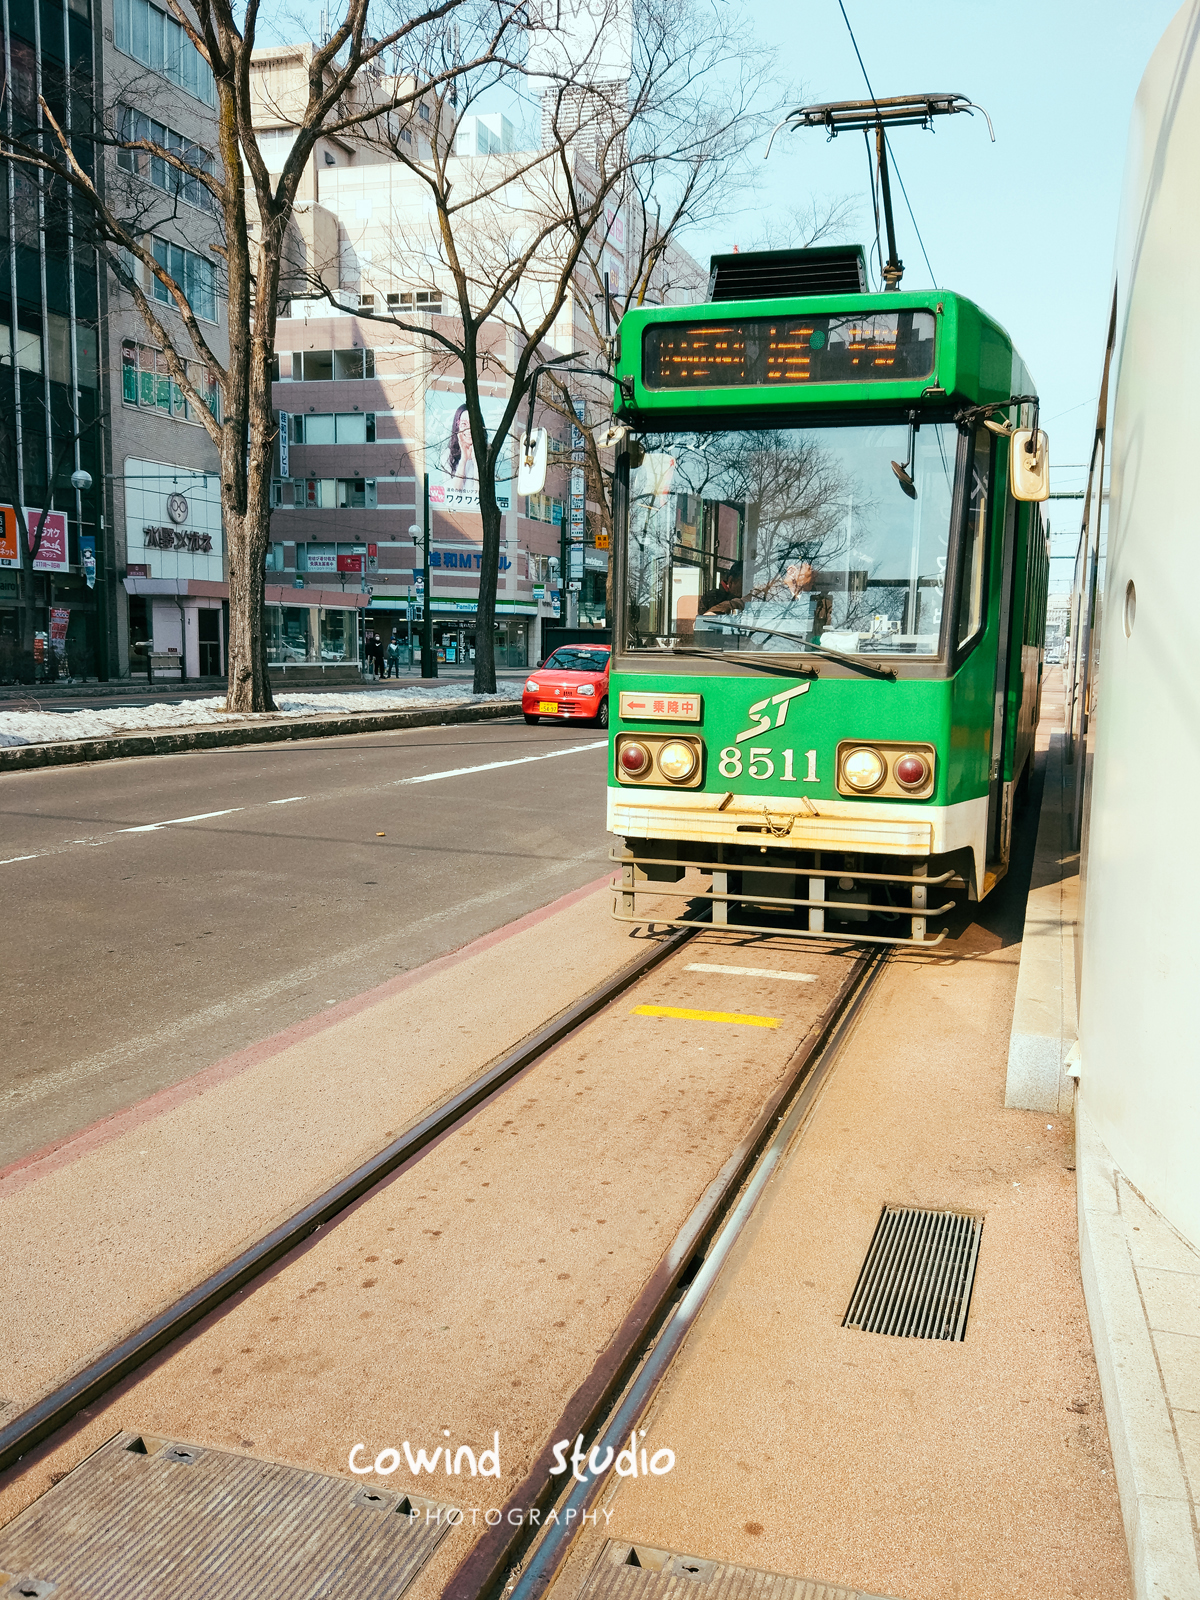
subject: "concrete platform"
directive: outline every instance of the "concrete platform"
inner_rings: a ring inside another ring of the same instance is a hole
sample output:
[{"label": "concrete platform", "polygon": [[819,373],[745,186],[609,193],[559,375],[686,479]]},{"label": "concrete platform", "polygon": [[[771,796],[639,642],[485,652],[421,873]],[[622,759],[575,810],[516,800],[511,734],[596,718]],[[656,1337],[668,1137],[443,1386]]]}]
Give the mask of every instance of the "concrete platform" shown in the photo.
[{"label": "concrete platform", "polygon": [[[1200,1600],[1197,1505],[1200,1494],[1200,1257],[1123,1175],[1082,1109],[1075,1120],[1081,1271],[1137,1600]],[[1070,835],[1076,771],[1066,760],[1061,670],[1049,679],[1039,735],[1048,752],[1033,885],[1028,904],[1008,1063],[1006,1105],[1048,1111],[1072,1106],[1075,1098],[1076,984],[1075,953],[1079,892],[1079,858]]]}]

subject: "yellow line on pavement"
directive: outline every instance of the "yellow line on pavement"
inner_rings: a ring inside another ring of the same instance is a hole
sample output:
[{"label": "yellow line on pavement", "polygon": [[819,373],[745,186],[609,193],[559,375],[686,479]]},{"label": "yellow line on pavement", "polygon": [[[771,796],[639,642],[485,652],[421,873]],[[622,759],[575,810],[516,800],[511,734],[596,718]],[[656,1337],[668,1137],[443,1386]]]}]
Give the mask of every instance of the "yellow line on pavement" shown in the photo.
[{"label": "yellow line on pavement", "polygon": [[641,1005],[634,1008],[631,1014],[638,1015],[735,1024],[772,1028],[779,1027],[779,1019],[754,1015],[662,1006]]}]

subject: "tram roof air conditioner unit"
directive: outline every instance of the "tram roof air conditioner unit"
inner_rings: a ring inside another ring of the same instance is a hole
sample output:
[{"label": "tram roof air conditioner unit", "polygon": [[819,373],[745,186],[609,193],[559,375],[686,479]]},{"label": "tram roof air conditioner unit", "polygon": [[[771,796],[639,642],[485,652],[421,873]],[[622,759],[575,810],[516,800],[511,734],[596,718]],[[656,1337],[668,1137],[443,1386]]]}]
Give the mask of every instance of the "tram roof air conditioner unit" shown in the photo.
[{"label": "tram roof air conditioner unit", "polygon": [[714,302],[838,294],[866,293],[868,289],[864,249],[859,245],[738,253],[711,256],[707,301]]}]

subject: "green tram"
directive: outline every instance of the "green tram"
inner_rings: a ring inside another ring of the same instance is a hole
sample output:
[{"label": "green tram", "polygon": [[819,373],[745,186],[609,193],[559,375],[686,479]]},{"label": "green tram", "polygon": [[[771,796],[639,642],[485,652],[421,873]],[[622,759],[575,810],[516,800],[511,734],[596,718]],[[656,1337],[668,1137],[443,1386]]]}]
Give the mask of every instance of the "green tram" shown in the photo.
[{"label": "green tram", "polygon": [[861,248],[714,257],[707,303],[630,310],[618,330],[616,415],[628,430],[618,456],[607,826],[624,840],[615,915],[638,922],[638,895],[694,897],[678,885],[689,865],[711,876],[711,922],[742,931],[936,945],[955,890],[981,900],[1007,872],[1015,791],[1030,769],[1040,692],[1049,549],[1039,507],[1047,482],[1046,446],[1028,373],[1005,332],[970,300],[945,292],[867,292]]}]

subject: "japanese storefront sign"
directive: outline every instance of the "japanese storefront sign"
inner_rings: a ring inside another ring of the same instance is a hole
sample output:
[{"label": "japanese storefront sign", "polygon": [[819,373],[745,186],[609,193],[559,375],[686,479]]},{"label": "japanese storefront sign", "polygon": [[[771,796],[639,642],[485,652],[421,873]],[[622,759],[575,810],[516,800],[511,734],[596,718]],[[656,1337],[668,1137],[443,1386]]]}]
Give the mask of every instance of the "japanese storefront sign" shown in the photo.
[{"label": "japanese storefront sign", "polygon": [[[50,511],[45,513],[41,531],[41,540],[33,567],[34,571],[69,572],[67,522],[67,513]],[[12,506],[2,506],[0,510],[0,567],[20,567],[16,511]],[[34,509],[26,507],[24,511],[29,549],[34,549],[39,521],[44,516],[40,508]]]}]

